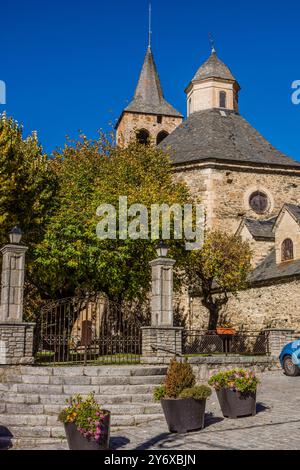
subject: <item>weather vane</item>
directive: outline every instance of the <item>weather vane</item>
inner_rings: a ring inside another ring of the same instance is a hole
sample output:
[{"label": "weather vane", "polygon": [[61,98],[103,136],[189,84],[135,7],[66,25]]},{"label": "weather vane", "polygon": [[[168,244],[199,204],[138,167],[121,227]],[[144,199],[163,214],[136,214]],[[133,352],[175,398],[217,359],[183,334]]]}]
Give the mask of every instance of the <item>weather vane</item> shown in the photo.
[{"label": "weather vane", "polygon": [[212,53],[216,53],[215,43],[212,33],[210,33],[208,34],[210,45],[211,45],[211,49]]},{"label": "weather vane", "polygon": [[151,48],[152,38],[152,5],[153,4],[149,3],[149,45],[148,43],[149,48]]}]

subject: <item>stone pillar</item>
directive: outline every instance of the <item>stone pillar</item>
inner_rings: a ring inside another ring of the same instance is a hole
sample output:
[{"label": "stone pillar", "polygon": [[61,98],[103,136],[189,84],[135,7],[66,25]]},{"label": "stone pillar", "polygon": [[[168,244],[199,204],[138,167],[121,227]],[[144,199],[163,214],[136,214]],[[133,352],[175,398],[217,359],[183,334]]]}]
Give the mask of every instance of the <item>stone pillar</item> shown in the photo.
[{"label": "stone pillar", "polygon": [[285,345],[293,340],[293,335],[295,331],[296,330],[290,329],[283,329],[269,328],[271,329],[266,329],[265,331],[268,335],[268,351],[271,356],[276,356],[277,358],[280,354],[282,349]]},{"label": "stone pillar", "polygon": [[23,299],[24,285],[25,263],[25,255],[27,247],[20,245],[14,245],[10,244],[4,246],[0,251],[3,257],[2,264],[1,291],[0,318],[0,365],[23,364],[29,364],[33,362],[33,336],[35,324],[30,323],[23,323]]},{"label": "stone pillar", "polygon": [[0,318],[0,322],[22,322],[23,318],[23,298],[24,284],[25,262],[25,254],[28,248],[21,245],[5,245],[0,251],[3,257],[2,262],[2,273],[1,296]]},{"label": "stone pillar", "polygon": [[159,258],[149,263],[152,269],[152,284],[151,307],[151,326],[142,328],[142,361],[145,363],[168,363],[172,357],[182,354],[182,332],[183,328],[178,328],[173,326],[173,268],[176,261],[166,258]]},{"label": "stone pillar", "polygon": [[176,261],[166,258],[159,258],[149,263],[152,269],[152,284],[151,307],[151,326],[173,326],[173,267]]}]

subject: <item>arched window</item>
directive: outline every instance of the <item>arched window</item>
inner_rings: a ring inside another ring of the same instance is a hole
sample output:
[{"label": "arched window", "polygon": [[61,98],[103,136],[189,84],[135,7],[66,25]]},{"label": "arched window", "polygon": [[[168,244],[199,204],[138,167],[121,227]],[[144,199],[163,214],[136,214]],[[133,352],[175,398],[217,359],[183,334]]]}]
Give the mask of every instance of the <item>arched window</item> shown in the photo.
[{"label": "arched window", "polygon": [[219,98],[220,108],[226,108],[227,106],[227,96],[225,91],[221,91],[219,94]]},{"label": "arched window", "polygon": [[262,214],[266,212],[269,204],[267,195],[264,193],[260,191],[256,191],[250,196],[249,203],[252,210],[258,214]]},{"label": "arched window", "polygon": [[158,146],[169,134],[165,131],[161,131],[157,136],[156,142]]},{"label": "arched window", "polygon": [[285,239],[282,244],[281,249],[281,258],[282,262],[285,261],[293,260],[294,258],[294,254],[293,243],[291,239]]},{"label": "arched window", "polygon": [[145,145],[149,145],[150,141],[150,135],[148,131],[144,129],[142,129],[138,131],[136,135],[137,141],[141,144]]},{"label": "arched window", "polygon": [[192,112],[192,99],[190,98],[188,102],[188,114],[190,115]]}]

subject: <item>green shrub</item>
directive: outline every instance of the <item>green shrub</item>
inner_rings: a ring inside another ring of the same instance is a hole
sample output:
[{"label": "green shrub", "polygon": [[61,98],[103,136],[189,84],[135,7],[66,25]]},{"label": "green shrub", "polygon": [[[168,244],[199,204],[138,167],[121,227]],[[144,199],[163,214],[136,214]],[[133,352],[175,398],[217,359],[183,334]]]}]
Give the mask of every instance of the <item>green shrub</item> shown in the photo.
[{"label": "green shrub", "polygon": [[186,362],[177,362],[176,359],[173,359],[170,364],[167,373],[165,384],[166,398],[178,398],[181,392],[186,389],[194,386],[196,382],[195,376],[192,369],[191,365]]},{"label": "green shrub", "polygon": [[260,383],[259,379],[255,376],[254,372],[241,369],[234,369],[227,371],[221,372],[213,376],[209,380],[209,385],[213,386],[217,391],[223,388],[227,388],[238,391],[242,393],[246,393],[255,392],[259,383]]},{"label": "green shrub", "polygon": [[165,398],[166,394],[166,389],[165,385],[160,385],[154,389],[153,396],[155,401],[159,401],[164,398]]},{"label": "green shrub", "polygon": [[195,386],[191,388],[188,388],[184,390],[180,393],[179,398],[185,398],[183,399],[192,398],[196,400],[205,400],[210,397],[211,393],[212,393],[210,388],[208,386],[204,385],[199,385],[201,386]]}]

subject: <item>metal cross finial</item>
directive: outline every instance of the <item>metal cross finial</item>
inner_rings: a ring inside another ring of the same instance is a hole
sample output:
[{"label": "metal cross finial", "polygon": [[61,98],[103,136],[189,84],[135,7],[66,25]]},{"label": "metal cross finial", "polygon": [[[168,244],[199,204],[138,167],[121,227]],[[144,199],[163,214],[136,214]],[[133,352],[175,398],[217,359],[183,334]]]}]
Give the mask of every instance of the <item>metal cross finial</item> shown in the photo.
[{"label": "metal cross finial", "polygon": [[149,3],[149,40],[148,47],[151,48],[152,38],[152,5],[153,4]]},{"label": "metal cross finial", "polygon": [[210,33],[208,34],[211,47],[211,51],[212,53],[216,53],[215,42],[212,34]]}]

